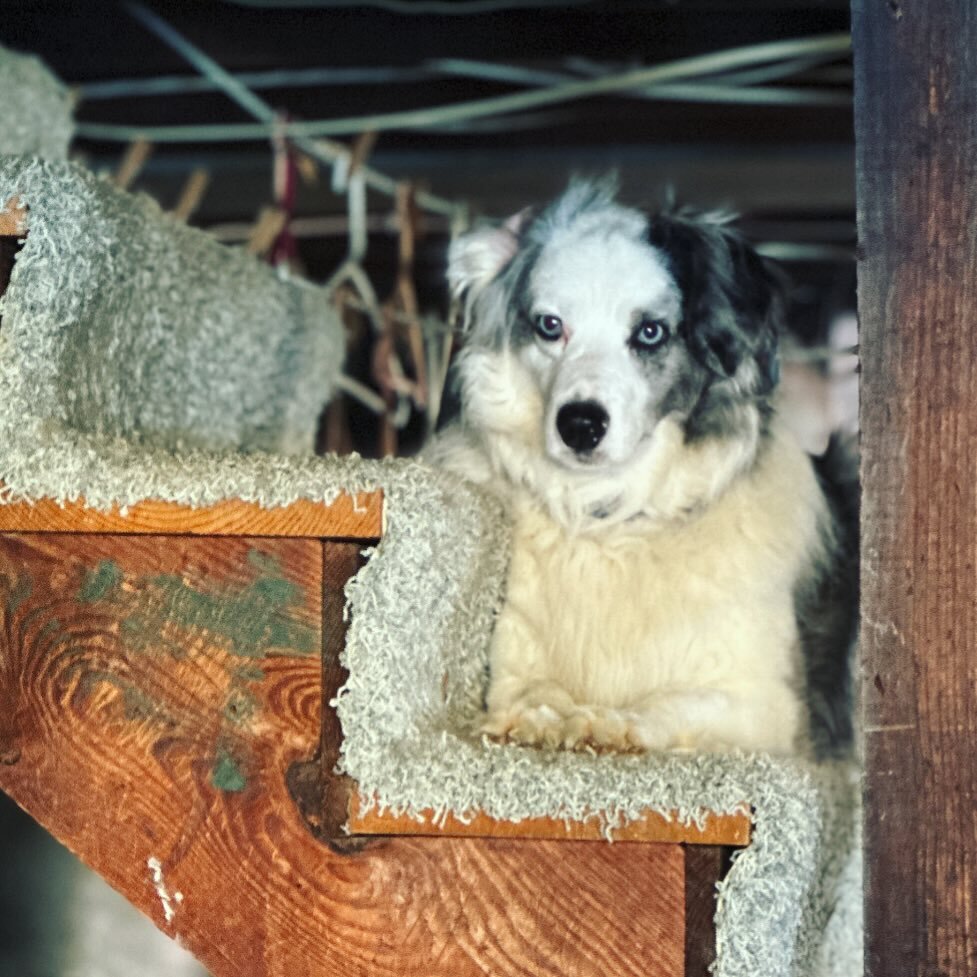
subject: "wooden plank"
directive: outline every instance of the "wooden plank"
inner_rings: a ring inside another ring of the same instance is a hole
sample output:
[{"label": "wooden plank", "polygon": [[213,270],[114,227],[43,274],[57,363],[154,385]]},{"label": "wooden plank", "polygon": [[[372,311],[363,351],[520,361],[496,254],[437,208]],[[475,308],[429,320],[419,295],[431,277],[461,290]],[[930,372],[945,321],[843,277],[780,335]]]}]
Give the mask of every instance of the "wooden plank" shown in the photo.
[{"label": "wooden plank", "polygon": [[348,800],[353,784],[349,778],[336,772],[342,738],[341,722],[331,704],[349,674],[340,662],[340,655],[344,647],[347,629],[345,585],[363,564],[360,544],[327,540],[322,542],[322,642],[321,671],[323,707],[319,745],[314,757],[291,764],[287,776],[289,789],[312,834],[340,851],[362,849],[362,843],[348,838],[343,827],[346,821]]},{"label": "wooden plank", "polygon": [[861,430],[863,490],[861,647],[865,750],[866,973],[880,977],[924,974],[969,977],[977,973],[977,713],[973,708],[977,675],[977,401],[977,100],[973,96],[977,62],[977,7],[969,0],[932,4],[854,0],[854,22],[862,387]]},{"label": "wooden plank", "polygon": [[321,666],[319,648],[321,545],[318,541],[35,535],[0,537],[0,786],[169,933],[200,957],[216,977],[432,977],[679,976],[684,952],[684,861],[680,845],[597,845],[498,839],[383,839],[353,854],[337,854],[315,838],[289,795],[285,771],[320,748]]},{"label": "wooden plank", "polygon": [[355,543],[323,542],[323,621],[322,685],[323,701],[320,749],[320,776],[326,788],[323,794],[326,830],[329,836],[335,839],[344,835],[343,827],[346,817],[346,802],[352,782],[349,778],[334,772],[339,761],[342,731],[337,712],[327,705],[335,698],[348,676],[348,670],[340,663],[340,656],[345,646],[348,623],[345,589],[348,580],[358,572],[364,561],[359,548]]},{"label": "wooden plank", "polygon": [[717,885],[724,875],[728,864],[728,849],[720,846],[694,845],[685,847],[685,898],[686,912],[684,977],[710,977],[712,966],[716,958],[716,935],[715,916],[717,904]]},{"label": "wooden plank", "polygon": [[[575,840],[606,841],[607,836],[598,819],[565,822],[554,818],[532,818],[517,822],[500,821],[483,814],[475,814],[470,820],[462,821],[450,814],[437,822],[433,811],[422,812],[422,821],[403,815],[366,810],[366,799],[354,790],[349,799],[348,831],[355,835],[422,835],[459,837],[536,838]],[[749,844],[752,826],[749,814],[722,815],[714,813],[707,815],[700,827],[648,810],[633,822],[613,829],[611,833],[614,841],[670,842],[687,844],[744,846]]]},{"label": "wooden plank", "polygon": [[116,508],[106,511],[89,508],[81,501],[59,504],[51,499],[0,504],[0,531],[19,532],[154,534],[180,534],[208,536],[330,537],[337,538],[370,539],[380,537],[383,529],[383,492],[376,491],[340,496],[331,504],[301,500],[276,508],[264,508],[257,504],[240,500],[226,500],[215,505],[196,507],[149,499],[130,506],[123,512]]},{"label": "wooden plank", "polygon": [[4,207],[0,212],[0,237],[12,237],[17,238],[25,236],[27,232],[27,223],[28,213],[26,209],[20,206],[18,197],[14,196],[8,200]]}]

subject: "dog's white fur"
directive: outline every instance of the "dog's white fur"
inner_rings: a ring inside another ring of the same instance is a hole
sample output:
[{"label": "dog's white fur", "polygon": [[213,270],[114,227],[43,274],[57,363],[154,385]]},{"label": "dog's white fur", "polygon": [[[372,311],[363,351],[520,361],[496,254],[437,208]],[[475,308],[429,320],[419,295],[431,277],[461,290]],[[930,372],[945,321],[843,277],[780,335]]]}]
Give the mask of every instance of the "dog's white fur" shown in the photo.
[{"label": "dog's white fur", "polygon": [[[567,330],[559,342],[474,342],[461,354],[460,371],[464,423],[445,433],[430,452],[431,459],[487,486],[507,500],[514,523],[513,552],[506,599],[493,635],[484,732],[523,743],[568,748],[755,750],[792,753],[806,740],[800,643],[794,603],[795,582],[820,556],[831,519],[808,459],[776,421],[761,437],[761,414],[744,398],[737,437],[687,440],[681,417],[657,414],[654,390],[626,342],[639,309],[677,328],[681,300],[678,285],[662,257],[642,239],[647,219],[637,212],[611,204],[591,221],[556,218],[528,282],[532,315],[557,315]],[[467,294],[469,315],[503,315],[506,310],[476,309],[472,302],[516,252],[517,220],[492,232],[477,232],[454,245],[450,273],[456,291]],[[561,405],[583,399],[599,400],[610,416],[607,435],[591,455],[581,459],[559,438],[554,419]],[[676,341],[660,361],[666,377],[680,368],[685,348]],[[746,384],[755,366],[751,360],[727,384]]]}]

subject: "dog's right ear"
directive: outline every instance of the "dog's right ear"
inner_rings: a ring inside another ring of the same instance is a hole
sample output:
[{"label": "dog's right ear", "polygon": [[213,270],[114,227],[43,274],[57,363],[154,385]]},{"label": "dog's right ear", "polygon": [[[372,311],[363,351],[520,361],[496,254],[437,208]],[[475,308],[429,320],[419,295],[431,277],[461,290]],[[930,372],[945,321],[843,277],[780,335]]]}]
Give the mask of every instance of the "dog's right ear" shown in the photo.
[{"label": "dog's right ear", "polygon": [[731,229],[723,215],[711,216],[669,212],[652,217],[648,233],[649,242],[664,253],[683,298],[681,329],[695,358],[719,378],[733,378],[744,363],[751,360],[755,368],[755,392],[766,395],[778,384],[777,342],[784,305],[784,284],[780,275],[735,231]]},{"label": "dog's right ear", "polygon": [[467,326],[472,303],[479,293],[500,274],[518,252],[521,232],[529,216],[530,211],[524,210],[497,226],[477,229],[460,236],[451,243],[448,253],[448,279],[453,299],[465,298],[465,321]]}]

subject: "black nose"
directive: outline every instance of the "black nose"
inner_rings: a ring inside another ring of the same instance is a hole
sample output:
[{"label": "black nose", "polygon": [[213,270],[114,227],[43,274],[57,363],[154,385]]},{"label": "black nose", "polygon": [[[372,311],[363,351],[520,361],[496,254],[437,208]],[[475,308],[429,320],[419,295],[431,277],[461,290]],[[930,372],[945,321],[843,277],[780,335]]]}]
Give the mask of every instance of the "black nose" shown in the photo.
[{"label": "black nose", "polygon": [[584,453],[592,451],[605,435],[609,422],[609,416],[606,410],[596,401],[579,401],[566,404],[558,411],[556,422],[557,429],[565,444],[578,453]]}]

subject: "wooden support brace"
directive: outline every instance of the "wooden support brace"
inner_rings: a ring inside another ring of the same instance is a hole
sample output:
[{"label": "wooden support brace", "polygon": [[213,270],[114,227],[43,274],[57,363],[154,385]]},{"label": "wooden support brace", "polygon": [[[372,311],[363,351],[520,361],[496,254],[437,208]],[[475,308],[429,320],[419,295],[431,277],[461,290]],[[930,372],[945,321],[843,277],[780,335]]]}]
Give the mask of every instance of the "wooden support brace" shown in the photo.
[{"label": "wooden support brace", "polygon": [[865,768],[865,973],[874,977],[913,975],[972,977],[977,973],[977,712],[974,708],[977,664],[977,227],[977,8],[971,0],[949,0],[939,4],[854,1],[853,9],[859,250],[862,488],[861,662]]},{"label": "wooden support brace", "polygon": [[[324,647],[342,636],[339,580],[359,563],[355,544],[317,540],[38,534],[0,536],[0,787],[205,963],[217,977],[324,977],[337,973],[366,977],[473,977],[484,974],[681,976],[690,953],[686,921],[687,852],[678,844],[584,844],[492,838],[368,838],[342,853],[326,845],[297,802],[295,773],[313,757],[326,761],[322,717]],[[712,893],[715,879],[695,884]]]}]

